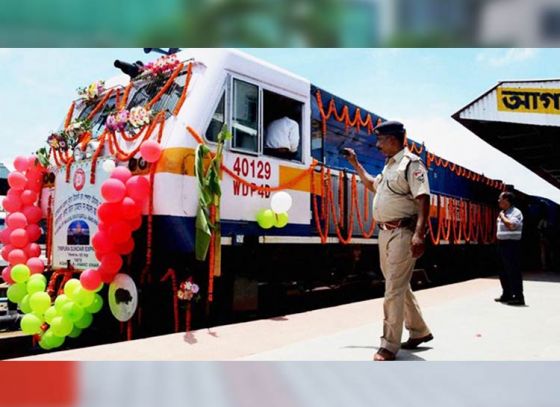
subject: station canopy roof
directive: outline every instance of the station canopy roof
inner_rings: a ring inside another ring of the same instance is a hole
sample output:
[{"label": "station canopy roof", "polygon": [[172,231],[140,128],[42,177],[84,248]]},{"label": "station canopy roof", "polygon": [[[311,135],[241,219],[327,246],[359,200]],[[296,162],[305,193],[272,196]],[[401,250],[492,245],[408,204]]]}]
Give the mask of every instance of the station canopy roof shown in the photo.
[{"label": "station canopy roof", "polygon": [[457,121],[488,143],[527,167],[555,186],[560,188],[560,80],[540,80],[538,81],[513,81],[501,82],[466,106],[452,116]]}]

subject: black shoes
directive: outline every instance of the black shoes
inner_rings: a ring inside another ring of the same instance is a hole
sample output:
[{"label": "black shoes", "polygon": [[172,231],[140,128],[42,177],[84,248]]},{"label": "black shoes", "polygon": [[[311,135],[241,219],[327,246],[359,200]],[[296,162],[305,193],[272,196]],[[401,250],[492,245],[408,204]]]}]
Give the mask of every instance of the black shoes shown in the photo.
[{"label": "black shoes", "polygon": [[526,305],[523,297],[514,297],[514,298],[508,301],[507,302],[508,305],[515,306],[524,306]]},{"label": "black shoes", "polygon": [[404,349],[415,349],[421,344],[433,340],[433,336],[432,334],[428,334],[428,335],[422,337],[416,338],[410,338],[405,342],[401,344],[401,348]]},{"label": "black shoes", "polygon": [[502,296],[494,299],[494,301],[502,303],[513,306],[524,306],[526,305],[524,299],[524,297],[519,297],[513,296],[515,297],[507,297],[503,295]]}]

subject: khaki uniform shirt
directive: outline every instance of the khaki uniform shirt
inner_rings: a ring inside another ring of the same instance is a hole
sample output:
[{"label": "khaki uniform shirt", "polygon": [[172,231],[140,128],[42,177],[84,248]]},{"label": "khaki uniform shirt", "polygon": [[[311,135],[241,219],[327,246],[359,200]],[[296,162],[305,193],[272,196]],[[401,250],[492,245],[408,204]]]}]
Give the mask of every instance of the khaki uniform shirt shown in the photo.
[{"label": "khaki uniform shirt", "polygon": [[[374,181],[375,195],[373,202],[373,216],[377,222],[388,222],[411,217],[418,214],[418,203],[415,199],[421,195],[430,193],[427,170],[419,157],[413,154],[405,147],[403,150],[387,160],[382,173],[377,176]],[[408,177],[404,174],[408,171]]]}]

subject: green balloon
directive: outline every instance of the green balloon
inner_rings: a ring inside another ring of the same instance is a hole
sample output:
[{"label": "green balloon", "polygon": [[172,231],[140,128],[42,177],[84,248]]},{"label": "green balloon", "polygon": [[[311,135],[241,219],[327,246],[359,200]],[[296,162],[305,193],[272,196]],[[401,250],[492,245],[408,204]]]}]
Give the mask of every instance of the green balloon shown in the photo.
[{"label": "green balloon", "polygon": [[22,283],[28,280],[30,275],[30,270],[28,266],[24,264],[19,264],[14,266],[13,266],[11,270],[11,278],[17,283]]},{"label": "green balloon", "polygon": [[51,305],[51,299],[49,295],[45,292],[38,292],[30,295],[30,305],[33,311],[38,314],[43,314]]},{"label": "green balloon", "polygon": [[81,319],[84,313],[84,309],[73,301],[69,301],[69,302],[65,304],[62,308],[61,312],[62,316],[63,316],[74,322]]},{"label": "green balloon", "polygon": [[287,211],[282,213],[280,213],[276,214],[275,219],[275,227],[280,228],[282,228],[288,224],[289,219]]},{"label": "green balloon", "polygon": [[46,331],[43,336],[42,341],[45,341],[45,344],[50,348],[48,349],[56,348],[60,347],[64,342],[65,338],[55,335],[55,334],[51,328]]},{"label": "green balloon", "polygon": [[30,278],[27,283],[27,289],[29,294],[33,294],[37,292],[44,292],[46,288],[46,282],[45,282],[41,279],[32,279]]},{"label": "green balloon", "polygon": [[70,300],[67,295],[63,294],[60,295],[59,294],[55,300],[55,305],[56,309],[59,313],[62,311],[62,307],[68,302],[70,301]]},{"label": "green balloon", "polygon": [[37,334],[41,332],[41,326],[44,322],[36,315],[31,313],[26,315],[22,318],[20,324],[21,328],[24,333],[31,335]]},{"label": "green balloon", "polygon": [[44,316],[46,322],[50,325],[53,319],[57,316],[59,316],[58,312],[55,306],[51,306],[45,311]]},{"label": "green balloon", "polygon": [[91,291],[87,290],[80,286],[80,287],[76,288],[73,293],[73,299],[76,303],[82,307],[87,307],[93,303],[95,294]]},{"label": "green balloon", "polygon": [[88,313],[94,314],[98,312],[102,309],[103,305],[103,299],[99,294],[95,294],[92,304],[85,308],[85,311],[90,312]]},{"label": "green balloon", "polygon": [[274,212],[270,209],[266,209],[264,210],[260,210],[257,214],[256,218],[257,222],[261,228],[266,229],[270,229],[275,223],[275,216]]},{"label": "green balloon", "polygon": [[72,331],[68,336],[72,338],[76,338],[79,337],[82,332],[82,329],[78,328],[74,326],[73,330]]},{"label": "green balloon", "polygon": [[75,326],[81,329],[85,329],[89,327],[92,323],[93,319],[93,316],[89,313],[85,312],[82,318],[79,320],[75,322]]},{"label": "green balloon", "polygon": [[30,305],[29,299],[30,301],[30,295],[28,294],[23,298],[19,304],[19,306],[22,312],[26,314],[28,314],[32,312],[33,311]]},{"label": "green balloon", "polygon": [[50,325],[50,329],[56,336],[60,337],[64,337],[70,334],[73,328],[73,324],[71,320],[65,317],[61,316],[56,316],[52,321]]},{"label": "green balloon", "polygon": [[47,279],[46,279],[45,275],[44,275],[40,273],[35,273],[37,274],[32,274],[29,278],[29,283],[30,281],[34,281],[36,280],[44,282],[45,284],[47,283]]},{"label": "green balloon", "polygon": [[7,295],[8,299],[14,303],[18,303],[22,301],[25,296],[27,295],[27,291],[26,284],[24,283],[17,283],[10,286],[7,291]]},{"label": "green balloon", "polygon": [[46,340],[43,337],[38,343],[40,347],[44,350],[48,350],[52,349],[51,346],[48,345]]},{"label": "green balloon", "polygon": [[64,294],[71,299],[74,299],[73,294],[75,290],[79,287],[81,287],[81,282],[77,279],[71,279],[66,282],[66,283],[64,287]]}]

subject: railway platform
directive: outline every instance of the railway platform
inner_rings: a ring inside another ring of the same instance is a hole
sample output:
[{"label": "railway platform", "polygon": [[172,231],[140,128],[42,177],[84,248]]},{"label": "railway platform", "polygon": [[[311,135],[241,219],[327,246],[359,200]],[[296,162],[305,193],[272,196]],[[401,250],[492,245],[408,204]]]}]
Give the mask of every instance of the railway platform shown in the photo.
[{"label": "railway platform", "polygon": [[[369,361],[376,352],[382,330],[382,308],[383,298],[279,317],[143,339],[25,357],[19,360],[76,360],[81,361],[112,360],[225,361],[234,360],[269,361]],[[493,299],[501,293],[497,278],[481,278],[444,286],[415,291],[424,315],[436,338],[413,351],[402,350],[398,356],[401,361],[529,361],[560,360],[560,275],[552,273],[527,273],[523,279],[527,306],[517,307],[496,303]]]}]

